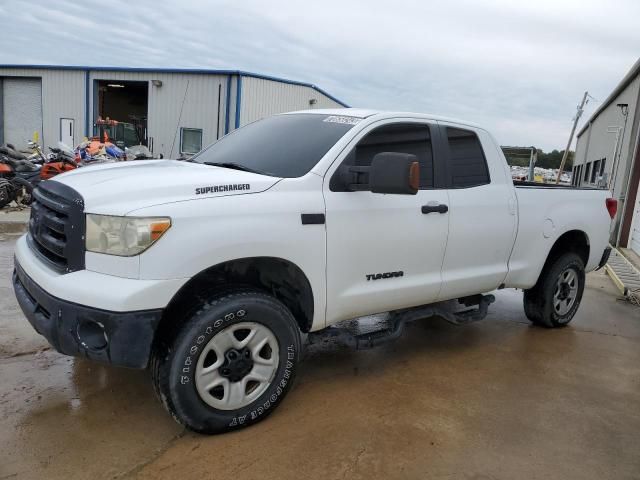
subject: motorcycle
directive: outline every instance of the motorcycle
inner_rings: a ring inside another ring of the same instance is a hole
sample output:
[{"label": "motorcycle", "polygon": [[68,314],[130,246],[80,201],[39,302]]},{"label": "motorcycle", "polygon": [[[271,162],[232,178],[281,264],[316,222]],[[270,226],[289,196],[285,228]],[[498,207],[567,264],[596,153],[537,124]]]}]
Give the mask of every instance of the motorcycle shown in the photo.
[{"label": "motorcycle", "polygon": [[31,204],[33,188],[40,182],[40,167],[27,160],[18,160],[4,156],[0,160],[0,209],[7,205],[14,200],[20,208]]},{"label": "motorcycle", "polygon": [[79,166],[75,152],[62,142],[58,142],[58,147],[49,147],[50,151],[49,157],[40,170],[40,179],[47,180],[61,173],[78,168]]}]

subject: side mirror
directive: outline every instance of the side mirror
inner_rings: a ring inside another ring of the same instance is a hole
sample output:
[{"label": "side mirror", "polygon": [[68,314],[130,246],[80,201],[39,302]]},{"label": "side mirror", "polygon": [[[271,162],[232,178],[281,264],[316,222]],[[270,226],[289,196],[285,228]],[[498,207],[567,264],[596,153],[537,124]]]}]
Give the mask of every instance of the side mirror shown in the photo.
[{"label": "side mirror", "polygon": [[420,171],[419,163],[416,156],[410,154],[391,152],[383,152],[375,155],[372,161],[369,173],[369,185],[371,193],[396,194],[407,194],[414,195],[419,191]]}]

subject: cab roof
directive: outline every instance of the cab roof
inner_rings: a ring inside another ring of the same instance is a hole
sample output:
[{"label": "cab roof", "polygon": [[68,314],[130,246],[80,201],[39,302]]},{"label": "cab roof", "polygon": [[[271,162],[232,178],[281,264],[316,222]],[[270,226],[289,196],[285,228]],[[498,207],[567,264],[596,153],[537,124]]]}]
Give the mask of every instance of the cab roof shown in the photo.
[{"label": "cab roof", "polygon": [[423,113],[400,111],[389,111],[369,109],[353,108],[336,108],[332,109],[315,109],[290,112],[286,114],[312,114],[329,115],[353,117],[372,120],[401,117],[424,118],[422,119],[455,123],[481,129],[482,127],[474,123],[467,121],[438,115]]}]

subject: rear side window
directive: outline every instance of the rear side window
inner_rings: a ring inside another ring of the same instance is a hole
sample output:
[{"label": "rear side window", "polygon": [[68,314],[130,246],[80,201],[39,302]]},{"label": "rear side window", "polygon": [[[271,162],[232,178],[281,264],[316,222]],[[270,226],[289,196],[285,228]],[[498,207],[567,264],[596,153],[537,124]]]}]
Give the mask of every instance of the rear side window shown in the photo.
[{"label": "rear side window", "polygon": [[388,125],[375,129],[362,139],[350,153],[342,165],[365,166],[370,166],[374,156],[379,153],[388,152],[412,154],[416,156],[420,164],[420,189],[433,188],[433,156],[430,129],[426,124],[396,124]]},{"label": "rear side window", "polygon": [[447,126],[446,130],[450,156],[449,169],[451,177],[451,184],[452,188],[467,188],[491,183],[486,160],[479,140],[476,134],[472,131],[448,127]]}]

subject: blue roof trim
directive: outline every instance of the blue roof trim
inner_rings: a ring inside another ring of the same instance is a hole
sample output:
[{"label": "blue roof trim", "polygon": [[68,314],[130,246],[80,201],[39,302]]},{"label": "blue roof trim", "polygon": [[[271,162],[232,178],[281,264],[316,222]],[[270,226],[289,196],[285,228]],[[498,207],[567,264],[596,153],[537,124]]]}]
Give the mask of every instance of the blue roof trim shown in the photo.
[{"label": "blue roof trim", "polygon": [[90,73],[87,69],[85,72],[85,135],[90,139],[92,132],[91,130],[90,119]]},{"label": "blue roof trim", "polygon": [[236,101],[235,124],[236,129],[240,127],[241,102],[242,82],[242,77],[240,74],[237,78],[236,97]]},{"label": "blue roof trim", "polygon": [[308,87],[313,89],[331,99],[344,107],[350,106],[313,84],[299,81],[281,78],[273,76],[238,70],[230,70],[178,68],[162,68],[140,67],[105,67],[79,66],[64,65],[60,66],[54,65],[30,65],[8,64],[0,64],[0,68],[48,69],[55,70],[101,71],[130,72],[144,72],[196,74],[235,75],[274,81],[289,84]]}]

